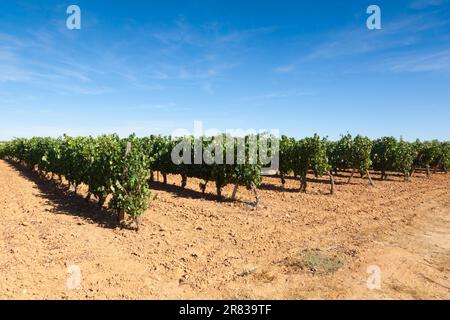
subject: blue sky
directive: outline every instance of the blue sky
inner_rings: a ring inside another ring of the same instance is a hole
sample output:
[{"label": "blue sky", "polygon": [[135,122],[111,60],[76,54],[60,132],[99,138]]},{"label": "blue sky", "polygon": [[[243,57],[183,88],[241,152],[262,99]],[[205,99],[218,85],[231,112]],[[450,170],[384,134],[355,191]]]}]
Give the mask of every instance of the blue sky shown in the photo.
[{"label": "blue sky", "polygon": [[[343,132],[361,133],[373,138],[385,135],[403,136],[407,139],[450,139],[450,2],[445,0],[371,1],[140,1],[136,0],[120,1],[81,0],[63,1],[1,0],[0,5],[0,141],[20,136],[73,134],[82,135],[116,132],[124,136],[134,131],[141,136],[156,133],[168,134],[179,128],[193,129],[194,120],[202,121],[204,128],[233,129],[278,129],[284,134],[300,137],[317,133],[335,139]],[[366,8],[371,4],[380,5],[382,15],[382,30],[366,29]],[[66,25],[66,8],[73,3],[81,7],[82,30],[67,30]]]}]

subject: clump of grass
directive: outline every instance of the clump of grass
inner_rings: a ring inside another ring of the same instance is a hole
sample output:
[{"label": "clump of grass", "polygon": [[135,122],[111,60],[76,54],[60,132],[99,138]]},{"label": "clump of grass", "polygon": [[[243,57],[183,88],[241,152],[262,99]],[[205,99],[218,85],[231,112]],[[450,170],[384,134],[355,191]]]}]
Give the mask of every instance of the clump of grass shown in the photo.
[{"label": "clump of grass", "polygon": [[331,256],[326,254],[322,252],[318,249],[306,249],[302,252],[300,257],[291,263],[291,265],[302,269],[307,270],[313,273],[333,273],[340,269],[344,264],[343,260],[336,256]]}]

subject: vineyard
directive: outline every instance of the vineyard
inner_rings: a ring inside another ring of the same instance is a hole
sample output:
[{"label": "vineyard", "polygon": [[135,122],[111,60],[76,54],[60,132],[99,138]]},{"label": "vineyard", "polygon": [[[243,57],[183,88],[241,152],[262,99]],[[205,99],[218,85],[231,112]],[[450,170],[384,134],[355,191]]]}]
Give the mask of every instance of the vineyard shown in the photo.
[{"label": "vineyard", "polygon": [[[56,177],[61,184],[64,177],[69,188],[77,192],[77,188],[82,184],[88,186],[87,201],[93,197],[100,207],[107,203],[109,208],[117,212],[119,221],[123,221],[126,213],[139,225],[139,218],[149,205],[153,198],[148,184],[161,174],[166,184],[168,174],[181,176],[181,187],[185,189],[188,178],[196,178],[201,180],[200,188],[204,194],[209,181],[215,183],[218,198],[222,199],[222,189],[229,184],[234,185],[232,198],[236,199],[236,194],[239,186],[244,186],[253,191],[256,200],[254,205],[256,209],[259,199],[258,188],[261,184],[263,161],[252,148],[251,142],[260,140],[262,136],[247,136],[242,140],[245,147],[243,152],[236,147],[240,144],[237,137],[223,136],[200,139],[202,155],[195,152],[199,140],[192,137],[176,138],[157,136],[139,138],[134,135],[124,139],[114,135],[104,135],[96,138],[90,137],[75,137],[16,139],[10,142],[0,144],[0,157],[18,162],[32,170],[36,170],[43,178],[49,176]],[[401,173],[407,182],[416,171],[426,171],[429,176],[431,172],[442,171],[447,172],[450,167],[450,142],[430,141],[420,141],[410,142],[389,137],[373,140],[360,135],[353,137],[349,133],[336,142],[316,135],[298,140],[284,136],[275,143],[268,146],[269,154],[279,153],[279,176],[284,186],[287,176],[293,176],[299,180],[299,191],[306,192],[308,183],[307,175],[312,173],[315,177],[328,176],[330,181],[331,194],[334,194],[334,176],[343,171],[351,171],[348,183],[357,172],[374,187],[371,172],[379,173],[382,179],[387,179],[389,173]],[[183,156],[181,161],[173,161],[173,151]],[[229,162],[230,149],[233,161]]]}]

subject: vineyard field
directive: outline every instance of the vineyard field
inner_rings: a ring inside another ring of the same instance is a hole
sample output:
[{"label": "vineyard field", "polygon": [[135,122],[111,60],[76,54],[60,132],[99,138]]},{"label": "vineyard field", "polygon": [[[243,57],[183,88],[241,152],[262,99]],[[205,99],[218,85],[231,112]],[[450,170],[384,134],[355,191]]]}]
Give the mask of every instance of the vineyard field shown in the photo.
[{"label": "vineyard field", "polygon": [[[186,143],[180,150],[194,149],[196,141],[191,137],[177,138],[154,136],[139,138],[133,135],[125,139],[113,134],[95,137],[76,137],[17,139],[0,145],[0,210],[7,213],[2,224],[0,279],[0,298],[54,298],[58,299],[123,298],[189,299],[194,298],[250,299],[353,298],[449,298],[447,291],[435,283],[446,282],[445,267],[448,263],[448,217],[450,205],[450,180],[448,174],[450,151],[448,142],[408,142],[389,137],[372,140],[361,135],[353,136],[349,134],[334,142],[316,135],[298,140],[284,136],[267,148],[271,156],[279,151],[279,170],[275,176],[262,176],[263,161],[254,158],[250,143],[261,136],[244,138],[244,163],[226,163],[216,162],[195,164],[195,154],[189,153],[186,162],[173,162],[173,151],[180,142]],[[364,291],[359,279],[367,274],[363,267],[375,263],[383,267],[386,289],[381,293]],[[83,286],[76,290],[64,290],[65,271],[74,266],[83,273]],[[217,147],[212,154],[225,158],[226,143],[237,138],[216,137],[206,139]],[[401,275],[391,264],[392,260],[405,261]],[[433,261],[429,268],[417,270],[420,260]],[[240,157],[238,148],[231,148],[234,158]],[[409,287],[399,290],[398,282]],[[390,250],[382,249],[388,242]]]},{"label": "vineyard field", "polygon": [[[51,174],[52,179],[56,174],[61,184],[63,176],[67,181],[69,189],[73,188],[76,194],[79,185],[84,183],[88,188],[87,201],[93,195],[101,208],[109,197],[108,207],[117,211],[119,224],[124,221],[126,213],[135,221],[138,229],[141,214],[145,211],[152,199],[148,182],[154,181],[155,175],[161,173],[166,183],[168,174],[177,174],[181,176],[181,187],[185,189],[188,178],[198,178],[203,180],[200,184],[203,195],[209,182],[215,182],[217,200],[223,200],[222,189],[229,184],[235,185],[231,199],[236,200],[238,187],[242,185],[253,191],[255,199],[254,208],[258,207],[260,197],[258,191],[261,180],[264,154],[257,150],[264,142],[266,151],[265,157],[272,160],[276,154],[279,159],[278,173],[284,186],[286,176],[291,175],[299,179],[299,192],[306,192],[308,183],[307,177],[310,172],[317,178],[327,175],[330,181],[330,194],[334,195],[335,185],[334,175],[345,170],[352,170],[347,183],[350,183],[356,172],[367,178],[371,186],[375,187],[369,170],[374,170],[381,173],[381,179],[387,179],[389,172],[401,173],[404,177],[405,181],[409,181],[416,170],[426,168],[428,178],[431,170],[447,172],[450,167],[450,142],[428,141],[422,142],[417,140],[413,143],[391,137],[384,137],[373,141],[366,137],[359,135],[353,138],[349,133],[337,141],[331,141],[316,135],[298,140],[284,136],[280,139],[275,137],[267,140],[265,135],[247,136],[241,139],[225,135],[197,139],[191,136],[176,138],[157,136],[138,138],[134,134],[124,140],[113,134],[94,137],[75,137],[16,139],[0,146],[0,157],[15,161],[44,176]],[[197,155],[195,150],[200,150],[201,161],[197,163]],[[228,163],[228,158],[231,149],[232,161]],[[197,142],[201,144],[201,149],[196,149]],[[181,155],[181,158],[175,160],[174,155]],[[204,159],[207,151],[210,159]]]},{"label": "vineyard field", "polygon": [[[85,185],[80,186],[77,195],[57,187],[34,172],[13,162],[0,160],[0,211],[10,213],[3,217],[0,236],[0,298],[44,299],[105,299],[254,298],[275,299],[336,298],[449,298],[448,291],[435,282],[445,285],[448,262],[448,219],[450,182],[446,173],[438,172],[427,178],[425,171],[415,173],[407,183],[399,173],[392,172],[383,180],[373,171],[374,188],[357,174],[348,184],[349,170],[335,176],[337,187],[334,196],[329,196],[328,177],[318,178],[308,175],[308,193],[298,193],[299,181],[287,175],[284,187],[278,177],[263,177],[259,190],[261,201],[259,210],[251,210],[253,192],[244,188],[239,192],[238,201],[217,201],[214,185],[208,185],[204,195],[199,184],[203,181],[196,178],[188,179],[185,189],[181,189],[181,176],[169,174],[165,185],[161,175],[150,183],[151,192],[156,198],[143,215],[139,232],[117,227],[116,218],[84,201],[88,191]],[[339,270],[330,272],[302,267],[305,251],[340,259]],[[369,264],[379,264],[383,271],[383,291],[370,291],[365,287],[366,269]],[[67,268],[72,265],[80,266],[82,276],[81,290],[66,290]],[[222,192],[224,197],[232,197],[233,185],[227,185]],[[425,258],[430,265],[422,265]]]}]

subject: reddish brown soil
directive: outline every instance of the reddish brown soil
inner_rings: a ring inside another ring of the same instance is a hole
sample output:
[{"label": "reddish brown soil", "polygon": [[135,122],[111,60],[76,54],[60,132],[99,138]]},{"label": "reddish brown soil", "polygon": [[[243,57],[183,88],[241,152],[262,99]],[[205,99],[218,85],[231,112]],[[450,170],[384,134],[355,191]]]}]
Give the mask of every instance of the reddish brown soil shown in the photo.
[{"label": "reddish brown soil", "polygon": [[[217,202],[214,196],[214,185],[208,186],[206,196],[201,195],[198,180],[188,179],[188,190],[179,190],[179,177],[169,177],[169,187],[157,182],[152,184],[153,193],[158,196],[144,215],[140,232],[116,227],[114,217],[88,203],[79,196],[66,194],[51,183],[38,178],[36,174],[0,160],[0,299],[136,299],[221,298],[304,299],[313,298],[450,299],[450,175],[436,174],[429,180],[422,173],[405,183],[399,176],[387,181],[374,180],[376,187],[370,187],[365,179],[355,178],[351,184],[346,184],[346,176],[337,177],[336,195],[329,195],[328,179],[312,179],[307,194],[297,193],[299,182],[289,178],[285,190],[278,179],[266,177],[260,191],[262,208],[253,211],[247,203],[253,201],[251,192],[241,187],[238,192],[239,202]],[[338,271],[326,273],[298,267],[304,249],[317,249],[323,255],[340,258],[345,264]],[[366,285],[368,265],[378,265],[383,273],[381,290],[369,290]],[[69,290],[66,285],[68,276],[67,267],[77,264],[81,271],[81,290]],[[232,185],[223,190],[226,197],[232,194]]]}]

